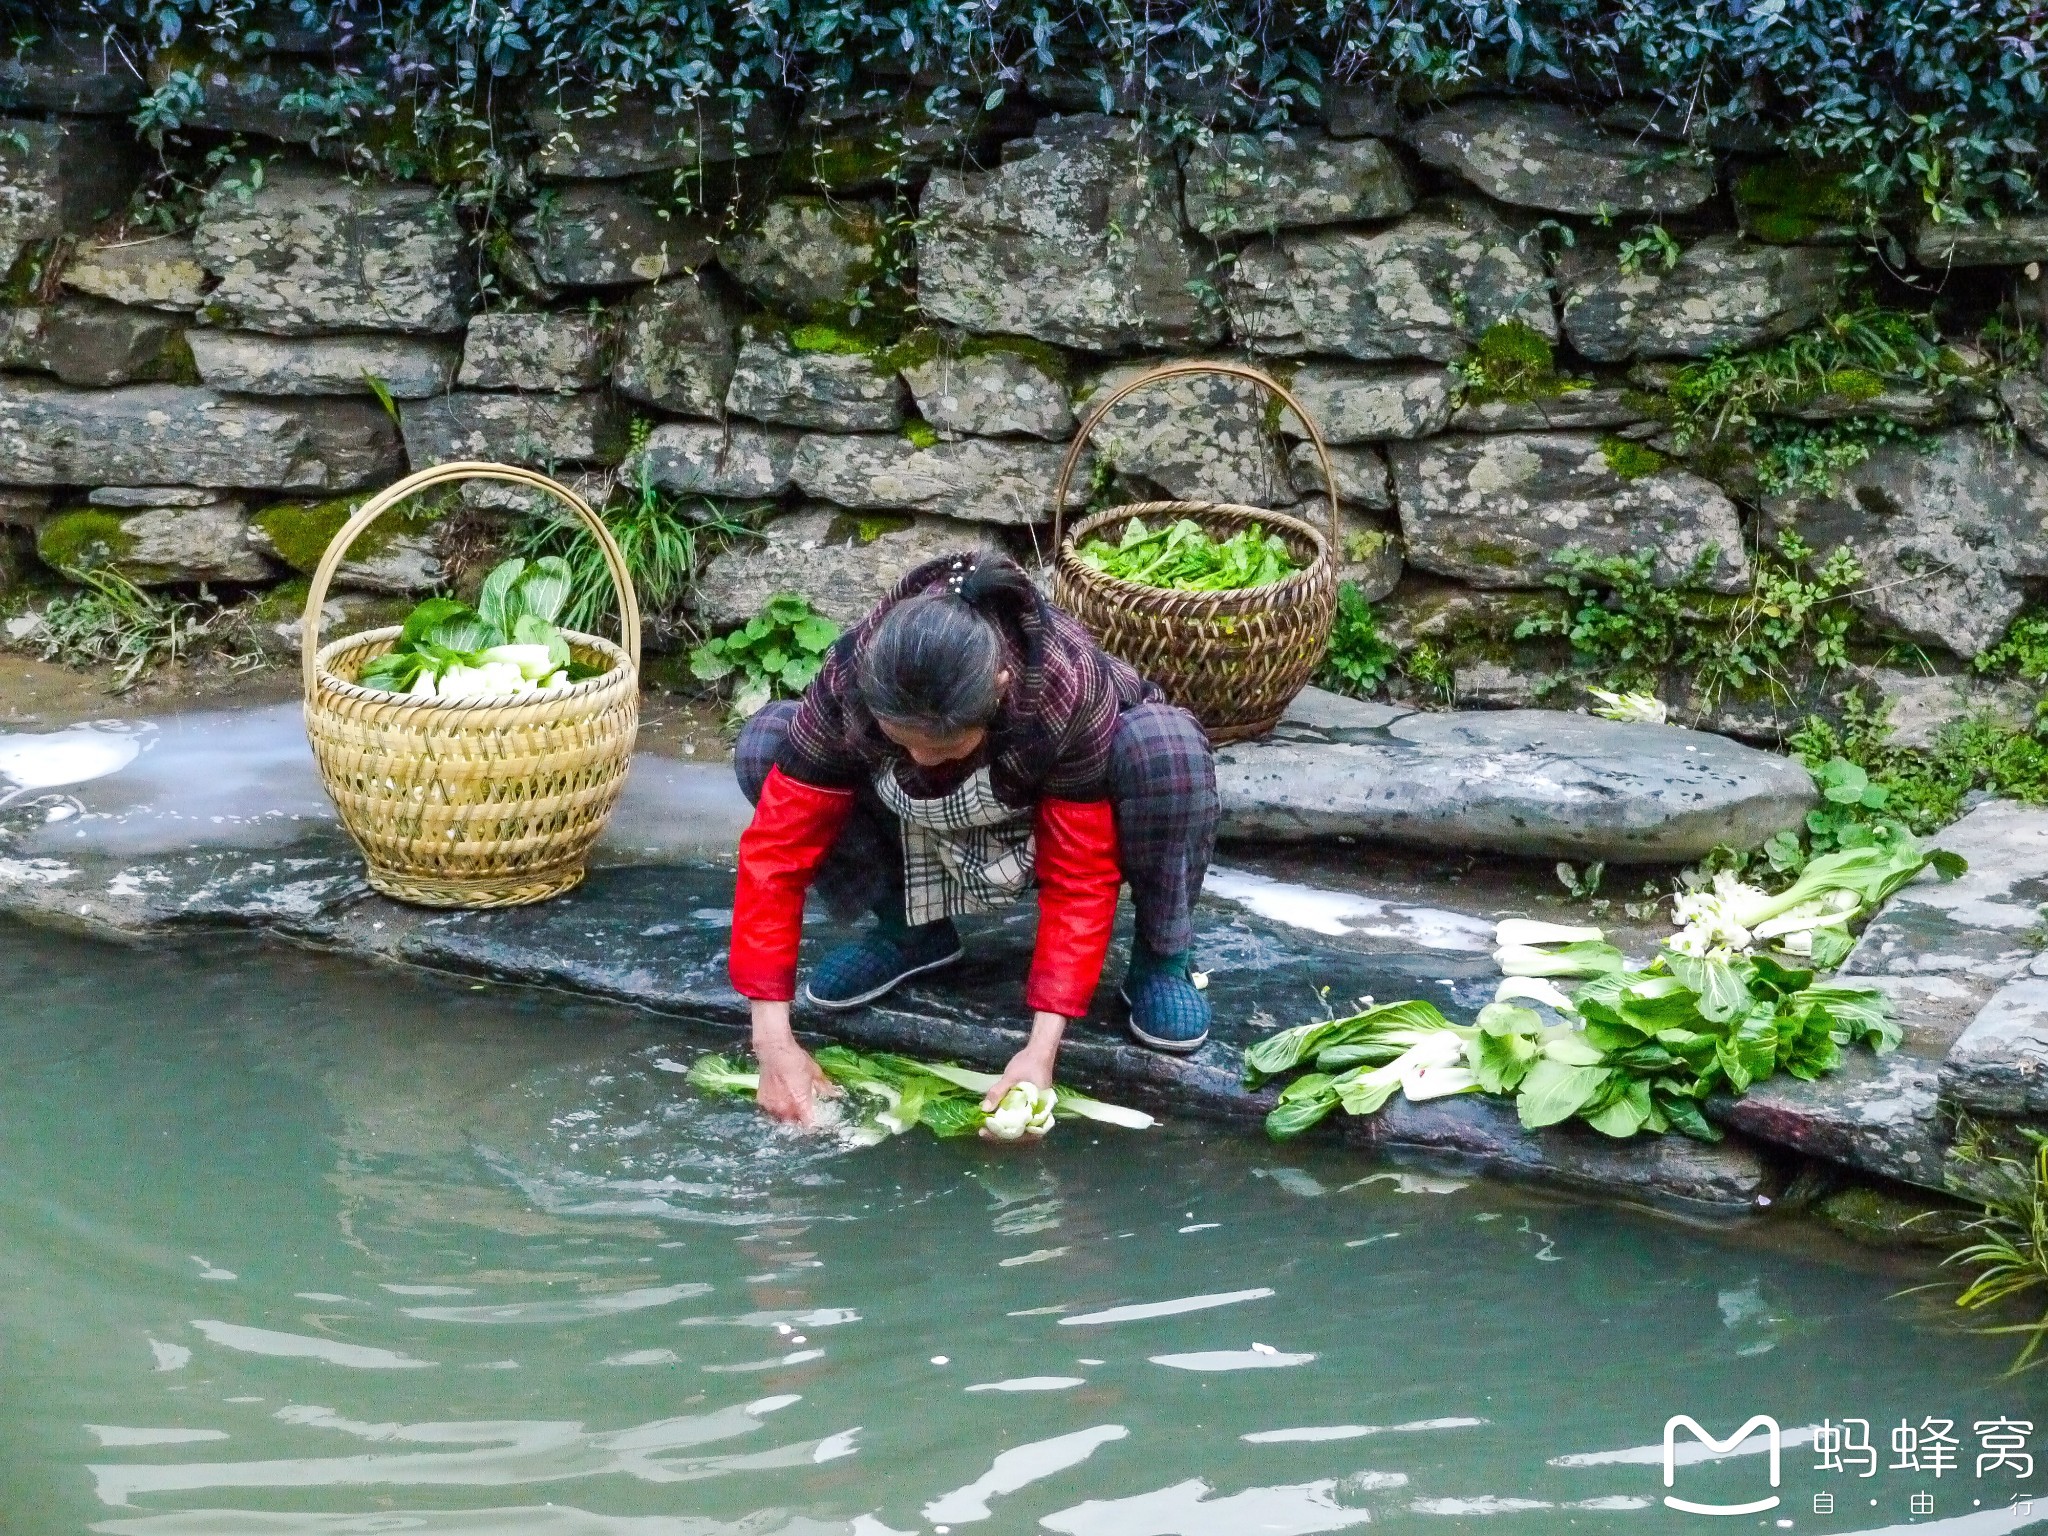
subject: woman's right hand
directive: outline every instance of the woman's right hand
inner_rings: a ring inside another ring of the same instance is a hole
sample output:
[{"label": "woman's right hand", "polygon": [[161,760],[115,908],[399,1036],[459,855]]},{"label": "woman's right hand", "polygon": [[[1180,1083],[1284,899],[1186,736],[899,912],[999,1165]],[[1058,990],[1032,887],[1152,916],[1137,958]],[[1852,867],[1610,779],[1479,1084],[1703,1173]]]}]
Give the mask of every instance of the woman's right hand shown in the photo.
[{"label": "woman's right hand", "polygon": [[812,1057],[795,1041],[786,1002],[755,1001],[753,1005],[753,1042],[761,1076],[756,1100],[763,1111],[777,1121],[809,1127],[815,1123],[817,1098],[838,1096],[840,1089],[827,1078]]}]

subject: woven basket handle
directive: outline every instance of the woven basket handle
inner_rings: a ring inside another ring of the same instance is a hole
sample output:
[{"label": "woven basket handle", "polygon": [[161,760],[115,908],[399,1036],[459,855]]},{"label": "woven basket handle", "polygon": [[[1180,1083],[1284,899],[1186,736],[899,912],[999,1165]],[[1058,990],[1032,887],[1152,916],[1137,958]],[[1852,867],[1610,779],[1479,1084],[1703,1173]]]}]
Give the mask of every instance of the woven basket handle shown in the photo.
[{"label": "woven basket handle", "polygon": [[588,503],[574,491],[547,476],[525,468],[496,463],[465,461],[438,465],[406,476],[369,499],[334,536],[311,580],[302,627],[302,662],[304,683],[309,699],[318,685],[316,663],[323,606],[331,582],[352,544],[376,519],[413,494],[437,485],[474,479],[503,481],[543,491],[567,506],[596,540],[618,598],[621,642],[637,674],[640,660],[640,618],[634,586],[622,552],[608,527]]},{"label": "woven basket handle", "polygon": [[1328,491],[1331,558],[1337,558],[1341,544],[1336,477],[1333,461],[1316,422],[1289,389],[1261,370],[1233,362],[1188,360],[1168,363],[1146,371],[1120,385],[1088,410],[1062,461],[1053,502],[1054,521],[1053,546],[1056,551],[1060,545],[1070,481],[1089,436],[1110,408],[1139,389],[1169,378],[1192,375],[1211,374],[1238,378],[1257,384],[1288,406],[1302,423],[1322,465]]}]

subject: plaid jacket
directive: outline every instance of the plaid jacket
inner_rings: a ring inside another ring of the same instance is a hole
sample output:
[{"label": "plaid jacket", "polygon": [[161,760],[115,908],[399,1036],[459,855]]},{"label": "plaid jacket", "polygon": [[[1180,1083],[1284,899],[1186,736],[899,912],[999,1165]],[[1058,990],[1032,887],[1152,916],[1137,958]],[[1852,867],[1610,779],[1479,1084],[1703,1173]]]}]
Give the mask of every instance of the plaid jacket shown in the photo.
[{"label": "plaid jacket", "polygon": [[1112,739],[1121,710],[1162,695],[1125,662],[1104,653],[1079,622],[1041,598],[1018,628],[1004,627],[1004,665],[1013,679],[980,753],[936,775],[922,773],[877,727],[857,689],[858,659],[883,616],[899,601],[945,587],[953,556],[926,562],[905,575],[882,603],[838,640],[803,697],[777,764],[793,779],[822,788],[852,788],[871,782],[879,768],[888,764],[905,790],[922,799],[945,793],[985,762],[999,800],[1022,809],[1045,797],[1084,801],[1105,799]]}]

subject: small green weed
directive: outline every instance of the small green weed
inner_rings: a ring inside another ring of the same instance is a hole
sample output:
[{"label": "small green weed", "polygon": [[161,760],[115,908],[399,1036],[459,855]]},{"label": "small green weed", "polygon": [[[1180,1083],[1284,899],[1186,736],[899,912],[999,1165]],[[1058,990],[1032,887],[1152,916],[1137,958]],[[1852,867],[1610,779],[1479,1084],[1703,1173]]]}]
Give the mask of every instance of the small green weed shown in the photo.
[{"label": "small green weed", "polygon": [[1784,414],[1823,394],[1837,392],[1868,400],[1890,383],[1911,384],[1933,392],[1953,384],[1967,371],[1956,353],[1943,346],[1931,316],[1868,304],[1825,319],[1807,330],[1761,349],[1720,354],[1682,368],[1668,391],[1676,412],[1674,430],[1682,446],[1719,440],[1749,430],[1767,416]]},{"label": "small green weed", "polygon": [[1682,254],[1682,249],[1676,239],[1658,223],[1636,225],[1637,237],[1622,241],[1617,254],[1618,267],[1625,275],[1634,276],[1642,274],[1647,267],[1668,272],[1676,267]]},{"label": "small green weed", "polygon": [[1339,586],[1335,619],[1326,656],[1315,680],[1319,686],[1354,697],[1367,698],[1379,689],[1400,658],[1399,650],[1380,635],[1375,615],[1355,583],[1345,582]]},{"label": "small green weed", "polygon": [[1935,439],[1884,416],[1850,418],[1818,425],[1787,418],[1767,418],[1749,429],[1749,441],[1754,453],[1758,487],[1768,495],[1795,491],[1824,496],[1832,490],[1836,474],[1866,462],[1875,446],[1892,441],[1925,451]]},{"label": "small green weed", "polygon": [[825,653],[841,633],[838,624],[813,612],[805,598],[791,594],[778,594],[746,624],[724,636],[705,641],[690,653],[692,675],[711,683],[733,678],[732,711],[735,718],[749,718],[774,698],[798,695],[821,669]]},{"label": "small green weed", "polygon": [[[1858,690],[1845,697],[1841,724],[1811,717],[1788,743],[1812,771],[1833,774],[1844,792],[1854,781],[1832,766],[1838,760],[1859,769],[1882,798],[1872,806],[1859,794],[1859,805],[1920,835],[1938,829],[1960,815],[1965,797],[1976,789],[2027,802],[2048,802],[2048,745],[2035,735],[1980,716],[1953,722],[1940,733],[1930,749],[1897,746],[1891,740],[1887,707],[1870,708]],[[1829,804],[1846,804],[1830,794]]]}]

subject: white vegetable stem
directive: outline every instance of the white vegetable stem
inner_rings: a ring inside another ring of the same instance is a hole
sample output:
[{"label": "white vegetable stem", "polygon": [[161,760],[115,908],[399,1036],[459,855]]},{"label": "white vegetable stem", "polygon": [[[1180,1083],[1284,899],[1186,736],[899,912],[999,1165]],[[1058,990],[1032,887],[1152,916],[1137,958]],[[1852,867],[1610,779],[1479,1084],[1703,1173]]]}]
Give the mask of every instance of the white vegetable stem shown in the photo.
[{"label": "white vegetable stem", "polygon": [[1532,920],[1511,918],[1498,922],[1495,933],[1496,946],[1516,947],[1603,941],[1605,931],[1596,927],[1563,925]]}]

